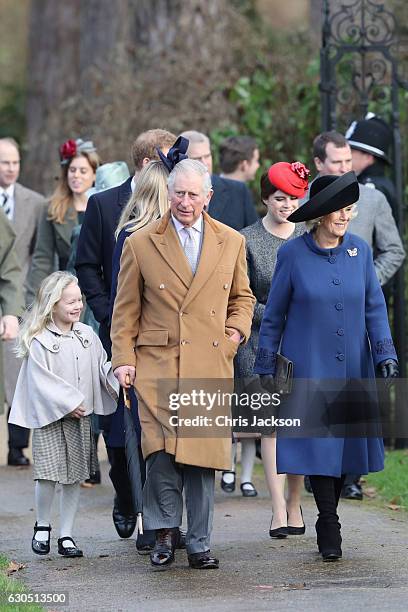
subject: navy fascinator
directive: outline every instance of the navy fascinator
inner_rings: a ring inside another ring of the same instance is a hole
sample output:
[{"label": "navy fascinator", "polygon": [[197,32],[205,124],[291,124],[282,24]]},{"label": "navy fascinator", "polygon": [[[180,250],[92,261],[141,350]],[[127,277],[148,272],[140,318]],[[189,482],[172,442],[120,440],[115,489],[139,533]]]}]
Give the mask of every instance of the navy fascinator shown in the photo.
[{"label": "navy fascinator", "polygon": [[176,164],[184,159],[188,159],[187,152],[188,147],[189,143],[189,140],[181,136],[180,136],[169,150],[167,156],[158,148],[156,149],[161,160],[165,165],[170,172],[172,171]]}]

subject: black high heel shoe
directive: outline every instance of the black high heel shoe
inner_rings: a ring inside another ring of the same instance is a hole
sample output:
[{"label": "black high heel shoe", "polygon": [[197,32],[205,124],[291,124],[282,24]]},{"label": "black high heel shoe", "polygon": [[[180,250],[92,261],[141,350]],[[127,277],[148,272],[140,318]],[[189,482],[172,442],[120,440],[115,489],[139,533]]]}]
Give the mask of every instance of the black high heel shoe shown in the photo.
[{"label": "black high heel shoe", "polygon": [[[286,526],[282,526],[274,529],[273,530],[270,526],[269,532],[269,536],[272,538],[283,539],[287,537],[288,533],[288,527]],[[271,526],[273,521],[273,516],[272,515]]]},{"label": "black high heel shoe", "polygon": [[303,517],[302,507],[300,505],[300,511],[302,518],[304,525],[301,527],[290,526],[288,523],[287,529],[288,535],[303,535],[305,532],[305,525]]},{"label": "black high heel shoe", "polygon": [[[42,555],[47,555],[50,551],[50,538],[51,526],[38,526],[36,521],[34,528],[34,533],[31,544],[32,550],[35,554]],[[48,541],[40,541],[35,538],[35,536],[38,531],[48,531]]]}]

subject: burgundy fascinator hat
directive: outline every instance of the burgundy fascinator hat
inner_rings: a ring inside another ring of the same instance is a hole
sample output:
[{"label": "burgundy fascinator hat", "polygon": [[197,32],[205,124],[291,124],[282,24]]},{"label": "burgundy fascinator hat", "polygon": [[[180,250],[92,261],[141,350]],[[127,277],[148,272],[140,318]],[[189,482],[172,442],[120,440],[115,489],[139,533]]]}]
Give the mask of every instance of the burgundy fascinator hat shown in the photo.
[{"label": "burgundy fascinator hat", "polygon": [[73,158],[84,153],[91,153],[96,152],[96,148],[91,140],[85,141],[79,138],[75,140],[71,139],[66,141],[61,145],[59,149],[60,161],[61,166],[64,166],[70,163]]},{"label": "burgundy fascinator hat", "polygon": [[302,163],[298,161],[292,163],[284,162],[279,162],[272,165],[268,171],[268,179],[276,188],[289,195],[301,198],[306,194],[308,187],[308,177],[311,171]]}]

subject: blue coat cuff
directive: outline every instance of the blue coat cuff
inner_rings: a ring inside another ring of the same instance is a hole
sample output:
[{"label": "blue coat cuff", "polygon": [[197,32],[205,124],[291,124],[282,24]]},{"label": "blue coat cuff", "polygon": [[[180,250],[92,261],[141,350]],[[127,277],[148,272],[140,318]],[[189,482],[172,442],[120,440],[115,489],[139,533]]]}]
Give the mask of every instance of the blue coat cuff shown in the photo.
[{"label": "blue coat cuff", "polygon": [[254,367],[254,374],[270,374],[274,375],[276,367],[276,353],[264,348],[258,348],[257,354]]}]

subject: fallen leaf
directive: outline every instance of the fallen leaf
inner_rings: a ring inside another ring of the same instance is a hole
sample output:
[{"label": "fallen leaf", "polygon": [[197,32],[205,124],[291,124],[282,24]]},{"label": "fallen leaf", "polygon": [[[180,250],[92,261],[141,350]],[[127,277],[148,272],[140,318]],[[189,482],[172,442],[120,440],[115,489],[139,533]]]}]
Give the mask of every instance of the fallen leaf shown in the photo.
[{"label": "fallen leaf", "polygon": [[400,505],[394,504],[388,504],[387,507],[388,508],[394,511],[398,511],[401,507]]},{"label": "fallen leaf", "polygon": [[377,497],[377,489],[374,487],[367,487],[363,489],[363,493],[366,497],[373,498]]},{"label": "fallen leaf", "polygon": [[23,569],[27,566],[26,565],[12,561],[11,561],[7,567],[6,570],[6,575],[9,576],[14,573]]}]

